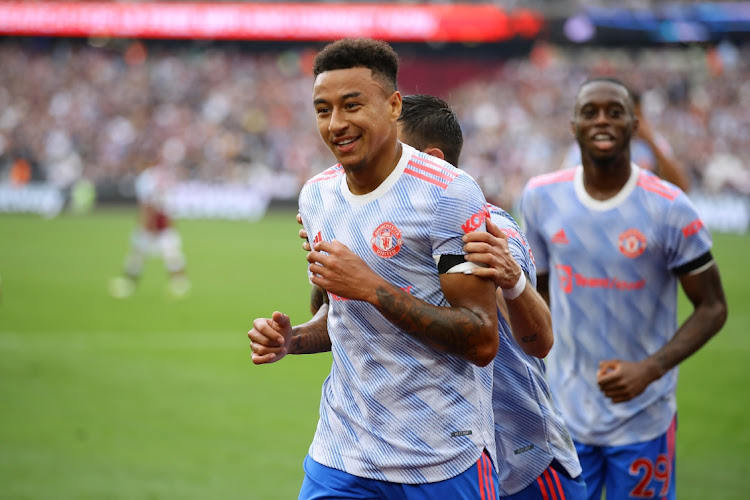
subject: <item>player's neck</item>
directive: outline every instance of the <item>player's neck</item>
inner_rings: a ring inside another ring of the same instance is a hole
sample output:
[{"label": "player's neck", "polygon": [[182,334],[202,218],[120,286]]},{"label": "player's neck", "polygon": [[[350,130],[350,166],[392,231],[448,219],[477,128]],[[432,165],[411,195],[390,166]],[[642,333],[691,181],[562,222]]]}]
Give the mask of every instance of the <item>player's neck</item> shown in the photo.
[{"label": "player's neck", "polygon": [[357,168],[345,169],[348,187],[351,193],[358,196],[367,194],[378,188],[393,171],[397,166],[402,154],[401,142],[396,142],[393,148],[381,155],[369,164]]},{"label": "player's neck", "polygon": [[625,154],[608,162],[583,161],[583,185],[587,193],[594,199],[601,201],[609,199],[617,195],[626,184],[630,177],[631,173],[630,154]]}]

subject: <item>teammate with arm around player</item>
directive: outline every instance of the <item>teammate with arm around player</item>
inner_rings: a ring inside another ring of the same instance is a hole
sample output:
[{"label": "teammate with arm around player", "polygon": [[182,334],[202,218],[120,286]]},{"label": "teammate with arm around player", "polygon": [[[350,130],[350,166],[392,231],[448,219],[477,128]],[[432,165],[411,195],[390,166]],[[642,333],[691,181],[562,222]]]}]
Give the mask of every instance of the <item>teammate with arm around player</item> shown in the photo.
[{"label": "teammate with arm around player", "polygon": [[[542,360],[552,346],[552,330],[548,308],[534,288],[536,276],[533,260],[522,232],[510,215],[497,207],[488,205],[493,219],[487,221],[488,233],[476,231],[463,236],[468,260],[490,265],[486,268],[475,267],[470,270],[493,280],[498,286],[497,301],[503,315],[498,318],[500,344],[491,375],[493,380],[482,380],[493,385],[492,405],[494,414],[499,475],[497,488],[500,497],[516,500],[542,500],[553,497],[580,500],[585,499],[585,486],[580,476],[580,468],[574,447],[561,416],[552,401],[544,376],[544,364]],[[463,140],[456,115],[444,101],[431,95],[404,96],[402,112],[398,123],[399,140],[457,166]],[[269,336],[264,335],[263,328],[249,331],[254,362],[259,364],[280,359],[288,353],[297,354],[330,350],[330,340],[327,333],[327,294],[319,287],[313,286],[311,309],[317,315],[302,329],[297,326],[283,347],[275,341],[275,331]],[[279,316],[278,321],[288,325],[288,318]],[[306,240],[308,235],[303,228],[299,235]],[[311,250],[307,240],[302,247]]]},{"label": "teammate with arm around player", "polygon": [[[320,135],[340,163],[307,182],[300,195],[300,210],[307,232],[313,236],[313,250],[307,255],[311,281],[325,289],[331,298],[326,327],[333,357],[331,372],[322,389],[319,424],[307,458],[300,498],[493,498],[496,494],[497,475],[492,464],[495,453],[490,387],[483,383],[482,374],[490,371],[498,347],[496,307],[492,295],[493,283],[455,270],[473,266],[463,258],[463,233],[484,228],[485,202],[476,182],[465,173],[397,141],[397,120],[401,111],[401,96],[396,87],[398,58],[388,44],[366,39],[344,39],[329,45],[317,55],[314,65],[313,101]],[[275,312],[272,318],[255,319],[253,328],[282,340],[291,333],[288,317]],[[300,326],[297,331],[315,333],[313,326]]]}]

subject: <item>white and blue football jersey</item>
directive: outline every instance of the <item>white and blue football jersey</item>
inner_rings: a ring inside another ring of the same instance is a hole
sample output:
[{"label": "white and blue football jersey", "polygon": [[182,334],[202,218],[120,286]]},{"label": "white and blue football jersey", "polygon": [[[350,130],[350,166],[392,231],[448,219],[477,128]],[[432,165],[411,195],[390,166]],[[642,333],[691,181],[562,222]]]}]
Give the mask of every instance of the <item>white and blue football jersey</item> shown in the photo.
[{"label": "white and blue football jersey", "polygon": [[[507,496],[521,491],[537,479],[555,458],[561,463],[572,477],[577,477],[581,470],[574,445],[560,412],[554,403],[545,379],[545,366],[544,361],[524,353],[513,337],[510,326],[503,317],[499,316],[500,343],[493,369],[493,405],[498,463],[499,492],[501,496]],[[508,237],[508,247],[513,257],[530,280],[532,285],[536,287],[536,270],[533,255],[525,237],[513,218],[505,211],[493,205],[488,205],[492,220]]]},{"label": "white and blue football jersey", "polygon": [[[434,482],[454,477],[471,467],[486,448],[496,464],[491,402],[491,365],[482,369],[463,359],[436,350],[416,340],[387,320],[370,303],[348,300],[329,293],[328,331],[331,339],[333,360],[330,374],[323,384],[318,425],[309,453],[319,463],[361,477],[410,484]],[[414,296],[435,306],[449,306],[442,292],[435,256],[463,254],[462,234],[485,227],[486,203],[479,187],[469,175],[436,158],[405,145],[397,167],[375,191],[362,196],[353,195],[348,188],[343,168],[338,164],[308,181],[300,193],[299,210],[312,242],[338,240],[362,258],[375,273]]]},{"label": "white and blue football jersey", "polygon": [[688,271],[695,272],[712,264],[710,235],[689,199],[679,188],[632,164],[631,176],[621,191],[609,200],[599,201],[590,197],[584,188],[582,166],[532,178],[524,190],[521,205],[526,234],[534,254],[538,272],[549,272],[549,288],[555,343],[547,359],[548,382],[575,441],[596,446],[618,446],[652,439],[666,432],[676,411],[677,367],[652,384],[643,393],[629,402],[614,404],[597,388],[598,362],[615,358],[630,361],[640,361],[657,351],[672,338],[677,328],[677,295],[678,275]]}]

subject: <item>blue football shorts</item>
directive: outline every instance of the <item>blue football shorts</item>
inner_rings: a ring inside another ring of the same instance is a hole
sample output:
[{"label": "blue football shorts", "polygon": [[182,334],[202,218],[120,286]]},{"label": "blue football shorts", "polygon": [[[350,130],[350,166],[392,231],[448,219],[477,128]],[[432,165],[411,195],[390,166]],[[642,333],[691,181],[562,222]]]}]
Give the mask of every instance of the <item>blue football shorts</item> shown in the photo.
[{"label": "blue football shorts", "polygon": [[524,489],[511,495],[498,497],[504,500],[587,500],[587,492],[586,485],[581,474],[573,479],[558,461],[554,460],[550,465],[537,479]]},{"label": "blue football shorts", "polygon": [[660,500],[676,500],[675,479],[675,439],[677,420],[676,415],[667,431],[653,440],[621,446],[601,447],[575,443],[587,488],[589,500],[600,500],[604,488],[607,500],[626,500],[650,498]]},{"label": "blue football shorts", "polygon": [[432,500],[436,499],[467,500],[496,500],[498,494],[496,489],[497,475],[489,456],[484,452],[478,461],[467,470],[455,477],[434,483],[416,484],[403,484],[358,477],[336,469],[325,466],[315,461],[308,455],[304,461],[305,475],[299,496],[300,500],[367,499],[400,500]]}]

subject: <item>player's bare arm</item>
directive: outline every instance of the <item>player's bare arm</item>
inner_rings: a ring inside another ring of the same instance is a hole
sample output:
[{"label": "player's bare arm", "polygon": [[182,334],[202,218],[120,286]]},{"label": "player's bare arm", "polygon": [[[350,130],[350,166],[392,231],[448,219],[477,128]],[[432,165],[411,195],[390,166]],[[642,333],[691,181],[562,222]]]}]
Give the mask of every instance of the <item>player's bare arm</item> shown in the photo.
[{"label": "player's bare arm", "polygon": [[683,289],[694,308],[692,313],[680,326],[672,339],[658,351],[641,362],[629,362],[618,360],[605,360],[600,365],[598,380],[600,389],[615,403],[629,401],[643,392],[649,384],[658,379],[698,350],[720,330],[726,320],[727,314],[727,306],[717,265],[714,265],[699,274],[682,276],[680,280]]},{"label": "player's bare arm", "polygon": [[365,301],[376,307],[387,319],[413,337],[434,348],[463,358],[479,366],[485,366],[493,360],[497,351],[499,341],[497,333],[498,329],[492,282],[474,276],[461,274],[444,274],[440,275],[442,290],[451,307],[440,307],[429,304],[401,290],[373,272],[362,259],[341,243],[334,241],[317,243],[308,257],[313,283],[322,287],[329,292],[351,300]]},{"label": "player's bare arm", "polygon": [[553,345],[554,341],[550,310],[542,297],[528,281],[523,292],[518,298],[511,300],[504,298],[499,288],[497,292],[497,302],[504,301],[508,309],[511,327],[514,337],[523,351],[527,354],[541,359],[547,356]]},{"label": "player's bare arm", "polygon": [[[526,354],[540,358],[546,357],[553,344],[553,335],[550,312],[543,298],[526,279],[522,279],[522,269],[513,257],[508,247],[507,235],[488,218],[487,223],[487,232],[476,231],[463,235],[467,260],[485,266],[471,269],[473,275],[493,281],[498,288],[496,292],[497,305],[510,324],[515,340]],[[513,290],[520,283],[523,289]]]},{"label": "player's bare arm", "polygon": [[714,264],[703,272],[693,275],[685,275],[680,278],[681,285],[687,297],[693,305],[693,311],[678,329],[674,337],[661,349],[651,356],[663,374],[670,370],[694,353],[719,331],[726,321],[728,309],[722,285],[718,266]]},{"label": "player's bare arm", "polygon": [[328,304],[323,304],[312,319],[306,323],[292,327],[289,317],[283,313],[275,312],[271,318],[261,318],[254,320],[252,329],[248,332],[251,348],[253,352],[252,358],[253,364],[263,364],[272,363],[280,360],[288,354],[311,354],[331,351],[331,343],[327,329],[327,316]]},{"label": "player's bare arm", "polygon": [[312,354],[331,351],[331,342],[327,328],[327,323],[328,303],[323,303],[318,309],[310,321],[292,328],[292,337],[289,346],[289,354]]}]

